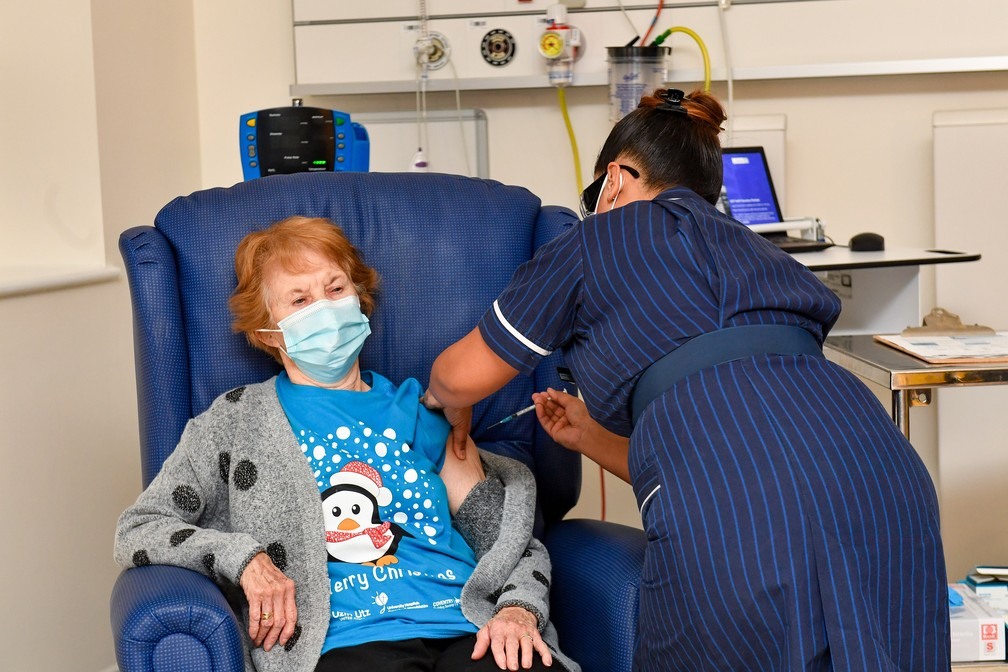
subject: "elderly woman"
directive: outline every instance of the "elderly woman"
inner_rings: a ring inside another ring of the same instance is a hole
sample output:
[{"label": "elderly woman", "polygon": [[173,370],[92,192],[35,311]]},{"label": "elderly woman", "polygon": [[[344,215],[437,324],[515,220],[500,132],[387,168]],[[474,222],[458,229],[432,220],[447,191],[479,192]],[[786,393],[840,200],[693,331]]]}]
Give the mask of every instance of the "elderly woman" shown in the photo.
[{"label": "elderly woman", "polygon": [[294,217],[245,237],[235,254],[238,285],[231,300],[235,329],[282,363],[284,371],[273,379],[227,392],[191,422],[158,476],[119,520],[114,553],[120,565],[171,564],[202,572],[220,584],[239,614],[247,620],[246,667],[266,672],[312,671],[547,669],[555,661],[571,672],[579,668],[558,651],[555,632],[548,620],[549,559],[543,546],[531,536],[535,482],[526,468],[514,461],[475,450],[448,450],[449,423],[420,404],[421,384],[411,379],[397,386],[374,372],[360,370],[357,357],[370,331],[367,316],[374,309],[377,272],[365,265],[341,231],[328,220]]}]

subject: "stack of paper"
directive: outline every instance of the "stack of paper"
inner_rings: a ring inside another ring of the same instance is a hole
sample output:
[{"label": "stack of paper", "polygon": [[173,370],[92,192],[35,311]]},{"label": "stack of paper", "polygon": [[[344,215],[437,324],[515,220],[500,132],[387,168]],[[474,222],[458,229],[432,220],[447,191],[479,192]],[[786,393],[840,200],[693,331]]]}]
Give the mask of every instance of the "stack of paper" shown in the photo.
[{"label": "stack of paper", "polygon": [[925,361],[936,364],[956,364],[1003,363],[1008,362],[1008,332],[998,332],[993,334],[946,336],[916,335],[912,336],[892,335],[878,335],[874,337],[877,341],[898,349]]},{"label": "stack of paper", "polygon": [[980,597],[997,609],[1008,613],[1008,567],[990,566],[979,565],[966,579],[965,583]]}]

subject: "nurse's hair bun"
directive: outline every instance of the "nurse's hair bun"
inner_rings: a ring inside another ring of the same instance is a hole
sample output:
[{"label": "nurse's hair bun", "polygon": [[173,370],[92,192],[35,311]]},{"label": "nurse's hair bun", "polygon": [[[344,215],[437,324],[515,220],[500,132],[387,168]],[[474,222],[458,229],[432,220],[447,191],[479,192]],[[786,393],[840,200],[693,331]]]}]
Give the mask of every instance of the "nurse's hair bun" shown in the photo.
[{"label": "nurse's hair bun", "polygon": [[653,108],[666,112],[684,112],[693,122],[697,123],[716,136],[721,130],[721,125],[726,119],[725,113],[720,103],[711,94],[698,90],[684,96],[682,91],[675,89],[656,89],[652,94],[643,96],[640,101],[638,108]]}]

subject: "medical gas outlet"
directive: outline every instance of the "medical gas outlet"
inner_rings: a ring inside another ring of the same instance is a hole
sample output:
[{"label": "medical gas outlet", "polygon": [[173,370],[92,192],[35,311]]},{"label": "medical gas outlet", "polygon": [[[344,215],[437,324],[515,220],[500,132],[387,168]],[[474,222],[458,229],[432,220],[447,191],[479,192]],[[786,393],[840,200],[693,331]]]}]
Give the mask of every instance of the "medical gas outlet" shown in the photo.
[{"label": "medical gas outlet", "polygon": [[567,24],[567,8],[560,3],[547,7],[547,27],[539,38],[538,47],[539,52],[546,60],[549,81],[552,86],[563,87],[573,84],[573,64],[582,54],[582,36],[579,28]]},{"label": "medical gas outlet", "polygon": [[418,65],[431,71],[443,68],[449,61],[451,54],[450,44],[446,36],[436,31],[430,31],[416,41],[413,51]]}]

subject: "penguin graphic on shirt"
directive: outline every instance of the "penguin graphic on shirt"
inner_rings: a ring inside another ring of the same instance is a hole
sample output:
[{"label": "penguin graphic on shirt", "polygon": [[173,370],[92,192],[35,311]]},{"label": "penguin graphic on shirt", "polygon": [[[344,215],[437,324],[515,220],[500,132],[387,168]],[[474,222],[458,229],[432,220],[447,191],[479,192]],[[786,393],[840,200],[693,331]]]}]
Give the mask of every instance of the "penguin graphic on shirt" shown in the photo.
[{"label": "penguin graphic on shirt", "polygon": [[402,536],[414,536],[395,523],[380,520],[379,506],[388,506],[392,499],[391,491],[383,486],[381,476],[374,468],[360,461],[354,461],[345,465],[331,480],[332,486],[321,493],[326,533],[326,547],[330,561],[382,566],[398,562],[395,553]]}]

